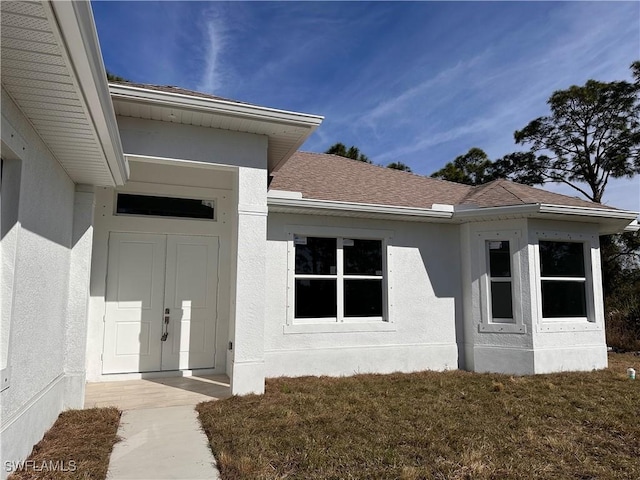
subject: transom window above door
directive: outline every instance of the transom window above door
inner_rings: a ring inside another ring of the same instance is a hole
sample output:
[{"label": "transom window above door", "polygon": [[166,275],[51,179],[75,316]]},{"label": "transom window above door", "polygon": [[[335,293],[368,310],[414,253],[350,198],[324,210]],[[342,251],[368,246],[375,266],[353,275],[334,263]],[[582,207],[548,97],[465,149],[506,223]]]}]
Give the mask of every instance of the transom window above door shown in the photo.
[{"label": "transom window above door", "polygon": [[295,234],[293,238],[294,257],[293,298],[294,320],[305,322],[335,322],[385,320],[385,274],[384,241],[379,239],[310,236]]},{"label": "transom window above door", "polygon": [[210,220],[215,220],[215,205],[213,200],[194,199],[188,198],[168,197],[123,193],[117,193],[116,212],[117,215],[133,215],[199,219]]}]

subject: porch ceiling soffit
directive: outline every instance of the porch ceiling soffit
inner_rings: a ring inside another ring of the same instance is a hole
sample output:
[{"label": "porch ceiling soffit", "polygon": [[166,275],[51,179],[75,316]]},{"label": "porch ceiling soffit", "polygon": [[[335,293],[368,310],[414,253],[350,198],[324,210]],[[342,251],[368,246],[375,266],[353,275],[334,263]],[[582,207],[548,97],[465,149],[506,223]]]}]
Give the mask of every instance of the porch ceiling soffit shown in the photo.
[{"label": "porch ceiling soffit", "polygon": [[121,185],[127,180],[128,169],[122,150],[120,139],[90,5],[88,1],[60,2],[36,1],[7,1],[1,2],[1,77],[3,86],[73,181],[77,183],[105,186]]},{"label": "porch ceiling soffit", "polygon": [[120,116],[167,122],[262,135],[268,136],[268,171],[273,172],[295,152],[315,130],[323,120],[322,116],[280,110],[214,98],[199,97],[147,89],[123,84],[110,84],[111,95],[116,114]]}]

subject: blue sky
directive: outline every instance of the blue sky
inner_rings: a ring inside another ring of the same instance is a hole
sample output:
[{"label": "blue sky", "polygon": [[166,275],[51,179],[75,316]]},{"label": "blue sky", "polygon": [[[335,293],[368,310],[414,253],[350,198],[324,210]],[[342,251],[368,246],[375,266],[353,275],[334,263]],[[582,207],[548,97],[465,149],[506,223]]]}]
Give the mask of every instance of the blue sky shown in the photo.
[{"label": "blue sky", "polygon": [[[395,160],[409,164],[415,173],[428,175],[473,146],[481,147],[493,159],[522,148],[514,144],[513,133],[535,118],[548,113],[546,101],[552,92],[593,78],[604,81],[630,80],[629,64],[640,58],[640,2],[631,2],[149,2],[92,2],[106,68],[132,81],[184,87],[270,107],[324,115],[324,122],[302,149],[321,152],[337,141],[357,146],[376,163],[385,165]],[[640,212],[640,177],[609,183],[604,203]],[[574,190],[552,185],[545,188],[577,196]]]}]

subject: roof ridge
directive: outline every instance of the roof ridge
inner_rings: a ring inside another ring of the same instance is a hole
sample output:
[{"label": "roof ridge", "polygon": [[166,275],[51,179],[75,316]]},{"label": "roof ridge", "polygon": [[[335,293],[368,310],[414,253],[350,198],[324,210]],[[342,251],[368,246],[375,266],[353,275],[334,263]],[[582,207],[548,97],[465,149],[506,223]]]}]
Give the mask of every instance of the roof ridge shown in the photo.
[{"label": "roof ridge", "polygon": [[473,186],[474,190],[464,197],[462,201],[472,200],[474,198],[478,198],[489,191],[495,190],[497,188],[501,188],[512,196],[518,200],[523,203],[527,203],[510,189],[506,188],[503,184],[505,183],[510,184],[516,184],[507,179],[496,179],[487,183]]},{"label": "roof ridge", "polygon": [[521,184],[518,184],[507,179],[496,179],[495,181],[496,183],[501,180],[503,180],[500,184],[501,187],[519,200],[523,203],[527,203],[524,199],[519,196],[516,192],[511,189],[504,186],[506,184],[507,186],[516,185],[520,185],[524,186],[529,187],[529,186]]}]

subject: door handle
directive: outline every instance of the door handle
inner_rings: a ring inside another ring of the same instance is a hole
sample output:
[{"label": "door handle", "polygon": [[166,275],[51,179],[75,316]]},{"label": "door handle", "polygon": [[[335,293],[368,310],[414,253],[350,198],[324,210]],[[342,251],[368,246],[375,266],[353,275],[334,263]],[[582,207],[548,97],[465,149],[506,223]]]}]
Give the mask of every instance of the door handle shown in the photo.
[{"label": "door handle", "polygon": [[169,308],[165,308],[165,314],[163,323],[164,331],[161,337],[161,341],[166,341],[168,336],[168,326],[170,319],[169,312]]}]

